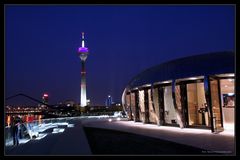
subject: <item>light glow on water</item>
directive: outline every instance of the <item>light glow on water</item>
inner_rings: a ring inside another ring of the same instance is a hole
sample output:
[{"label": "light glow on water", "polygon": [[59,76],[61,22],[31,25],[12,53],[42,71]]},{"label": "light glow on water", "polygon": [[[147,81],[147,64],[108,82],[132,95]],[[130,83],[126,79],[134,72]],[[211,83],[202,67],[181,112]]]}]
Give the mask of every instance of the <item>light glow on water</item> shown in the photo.
[{"label": "light glow on water", "polygon": [[10,127],[11,120],[11,116],[9,114],[7,117],[7,126]]}]

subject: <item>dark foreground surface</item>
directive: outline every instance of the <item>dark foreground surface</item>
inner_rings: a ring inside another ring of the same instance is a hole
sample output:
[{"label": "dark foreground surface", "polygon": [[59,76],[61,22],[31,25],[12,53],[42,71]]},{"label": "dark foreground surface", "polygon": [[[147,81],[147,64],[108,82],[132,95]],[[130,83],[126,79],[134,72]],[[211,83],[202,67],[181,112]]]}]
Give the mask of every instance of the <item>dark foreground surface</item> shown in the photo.
[{"label": "dark foreground surface", "polygon": [[129,133],[106,129],[102,129],[89,127],[84,127],[85,132],[93,155],[141,155],[139,154],[146,155],[197,155],[216,154],[202,149],[176,143],[168,141],[140,135]]}]

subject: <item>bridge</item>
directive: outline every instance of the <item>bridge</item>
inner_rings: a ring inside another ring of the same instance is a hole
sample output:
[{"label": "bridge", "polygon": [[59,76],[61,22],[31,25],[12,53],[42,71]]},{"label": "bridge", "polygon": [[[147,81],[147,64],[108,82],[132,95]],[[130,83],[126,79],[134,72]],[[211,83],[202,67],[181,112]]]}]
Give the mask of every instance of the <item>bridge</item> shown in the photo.
[{"label": "bridge", "polygon": [[43,105],[47,106],[47,108],[40,108],[42,109],[35,107],[34,109],[32,108],[28,109],[24,108],[23,110],[23,108],[19,109],[9,109],[11,110],[6,109],[5,112],[5,113],[10,114],[26,114],[31,113],[44,114],[48,114],[48,112],[54,112],[59,110],[53,106],[57,106],[56,105],[52,105],[42,102],[42,101],[25,94],[21,93],[20,93],[12,96],[7,97],[5,100],[7,101],[11,99],[15,98],[19,96],[22,96],[27,98],[33,101]]},{"label": "bridge", "polygon": [[37,99],[22,93],[17,94],[12,96],[10,96],[5,99],[6,101],[17,97],[20,96],[26,97],[27,98],[31,100],[39,103],[47,106],[48,107],[53,109],[53,106],[55,105],[50,105],[41,101]]}]

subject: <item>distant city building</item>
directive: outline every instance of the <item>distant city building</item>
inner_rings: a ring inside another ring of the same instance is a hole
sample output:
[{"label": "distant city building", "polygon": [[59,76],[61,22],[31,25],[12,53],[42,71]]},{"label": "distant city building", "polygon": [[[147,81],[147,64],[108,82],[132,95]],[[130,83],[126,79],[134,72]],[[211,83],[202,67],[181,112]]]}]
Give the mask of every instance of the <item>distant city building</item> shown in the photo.
[{"label": "distant city building", "polygon": [[48,104],[48,94],[44,93],[42,97],[42,102],[46,104]]},{"label": "distant city building", "polygon": [[47,93],[44,93],[42,97],[42,103],[45,103],[40,105],[41,107],[46,109],[47,107],[47,106],[43,104],[48,104],[49,97]]},{"label": "distant city building", "polygon": [[87,106],[91,105],[90,104],[90,99],[87,99]]},{"label": "distant city building", "polygon": [[113,103],[111,95],[108,95],[107,100],[106,98],[105,105],[108,107],[110,107]]},{"label": "distant city building", "polygon": [[112,101],[112,106],[121,106],[121,103],[113,102]]},{"label": "distant city building", "polygon": [[76,103],[72,100],[66,100],[64,104],[68,107],[73,107],[75,104]]}]

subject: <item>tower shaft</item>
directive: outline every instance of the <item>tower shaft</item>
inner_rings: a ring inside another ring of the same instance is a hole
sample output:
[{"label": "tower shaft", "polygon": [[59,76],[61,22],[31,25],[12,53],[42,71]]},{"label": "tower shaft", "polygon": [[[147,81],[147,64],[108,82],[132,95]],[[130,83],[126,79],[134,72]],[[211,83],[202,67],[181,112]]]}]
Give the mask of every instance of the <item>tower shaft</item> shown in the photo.
[{"label": "tower shaft", "polygon": [[85,65],[85,61],[82,60],[81,63],[81,97],[80,95],[81,101],[81,107],[83,107],[87,106],[86,91],[86,76]]}]

